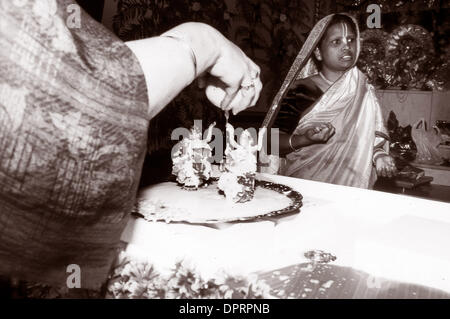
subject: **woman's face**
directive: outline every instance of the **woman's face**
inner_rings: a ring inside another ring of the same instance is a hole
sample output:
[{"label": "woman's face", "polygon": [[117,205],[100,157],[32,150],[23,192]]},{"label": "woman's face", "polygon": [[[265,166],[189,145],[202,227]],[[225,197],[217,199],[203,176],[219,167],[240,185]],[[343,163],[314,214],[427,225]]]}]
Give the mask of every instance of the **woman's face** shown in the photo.
[{"label": "woman's face", "polygon": [[320,45],[320,48],[322,67],[334,72],[345,71],[353,65],[356,57],[356,35],[351,26],[347,23],[340,22],[329,27]]}]

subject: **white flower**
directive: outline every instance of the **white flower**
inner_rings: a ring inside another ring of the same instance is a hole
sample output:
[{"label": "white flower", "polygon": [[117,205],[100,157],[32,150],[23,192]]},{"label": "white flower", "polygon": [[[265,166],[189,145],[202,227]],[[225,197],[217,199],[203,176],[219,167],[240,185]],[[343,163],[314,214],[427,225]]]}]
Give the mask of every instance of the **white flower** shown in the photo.
[{"label": "white flower", "polygon": [[287,20],[287,16],[284,14],[280,14],[280,21],[285,22]]}]

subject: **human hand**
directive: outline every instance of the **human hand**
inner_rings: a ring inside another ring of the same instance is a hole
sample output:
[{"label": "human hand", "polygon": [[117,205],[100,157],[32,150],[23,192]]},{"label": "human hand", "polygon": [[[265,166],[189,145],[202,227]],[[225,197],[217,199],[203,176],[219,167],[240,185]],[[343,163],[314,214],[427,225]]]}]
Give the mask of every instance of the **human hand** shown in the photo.
[{"label": "human hand", "polygon": [[242,50],[220,34],[220,52],[218,58],[205,76],[199,78],[199,87],[203,88],[206,87],[206,96],[213,104],[225,110],[232,110],[234,115],[247,108],[255,105],[259,98],[262,87],[260,76],[260,68],[242,52]]},{"label": "human hand", "polygon": [[308,129],[305,133],[305,137],[312,142],[311,144],[321,143],[325,143],[333,136],[335,132],[335,128],[330,124],[332,123],[322,123],[320,124],[315,126],[315,127]]},{"label": "human hand", "polygon": [[392,157],[388,155],[384,155],[386,156],[380,156],[377,158],[375,163],[377,175],[382,177],[386,177],[390,178],[395,176],[397,172],[397,170],[394,161]]}]

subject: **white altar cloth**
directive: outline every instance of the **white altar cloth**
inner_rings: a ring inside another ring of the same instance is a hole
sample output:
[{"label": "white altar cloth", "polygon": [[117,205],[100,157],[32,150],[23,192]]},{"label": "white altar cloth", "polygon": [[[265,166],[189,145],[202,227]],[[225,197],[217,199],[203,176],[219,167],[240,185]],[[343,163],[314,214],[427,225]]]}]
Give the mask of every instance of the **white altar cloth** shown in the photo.
[{"label": "white altar cloth", "polygon": [[199,270],[206,279],[222,271],[236,275],[245,275],[264,272],[309,261],[303,255],[308,250],[322,250],[338,257],[331,264],[355,269],[379,278],[434,288],[450,293],[450,204],[446,203],[393,194],[260,173],[257,178],[289,186],[303,194],[303,204],[300,213],[283,218],[277,223],[269,221],[229,224],[219,229],[203,226],[183,224],[169,224],[161,222],[148,222],[141,218],[131,219],[122,236],[122,240],[128,244],[127,252],[139,259],[149,261],[161,272],[171,269],[177,261],[184,259]]}]

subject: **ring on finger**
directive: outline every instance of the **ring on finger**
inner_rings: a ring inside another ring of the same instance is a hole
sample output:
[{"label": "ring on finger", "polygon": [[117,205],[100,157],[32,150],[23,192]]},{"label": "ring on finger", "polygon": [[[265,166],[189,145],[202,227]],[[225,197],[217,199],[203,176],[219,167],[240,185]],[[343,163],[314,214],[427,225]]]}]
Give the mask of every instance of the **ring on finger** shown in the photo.
[{"label": "ring on finger", "polygon": [[251,84],[245,85],[241,84],[241,88],[245,90],[248,90],[255,87],[254,79],[252,79],[250,83]]}]

